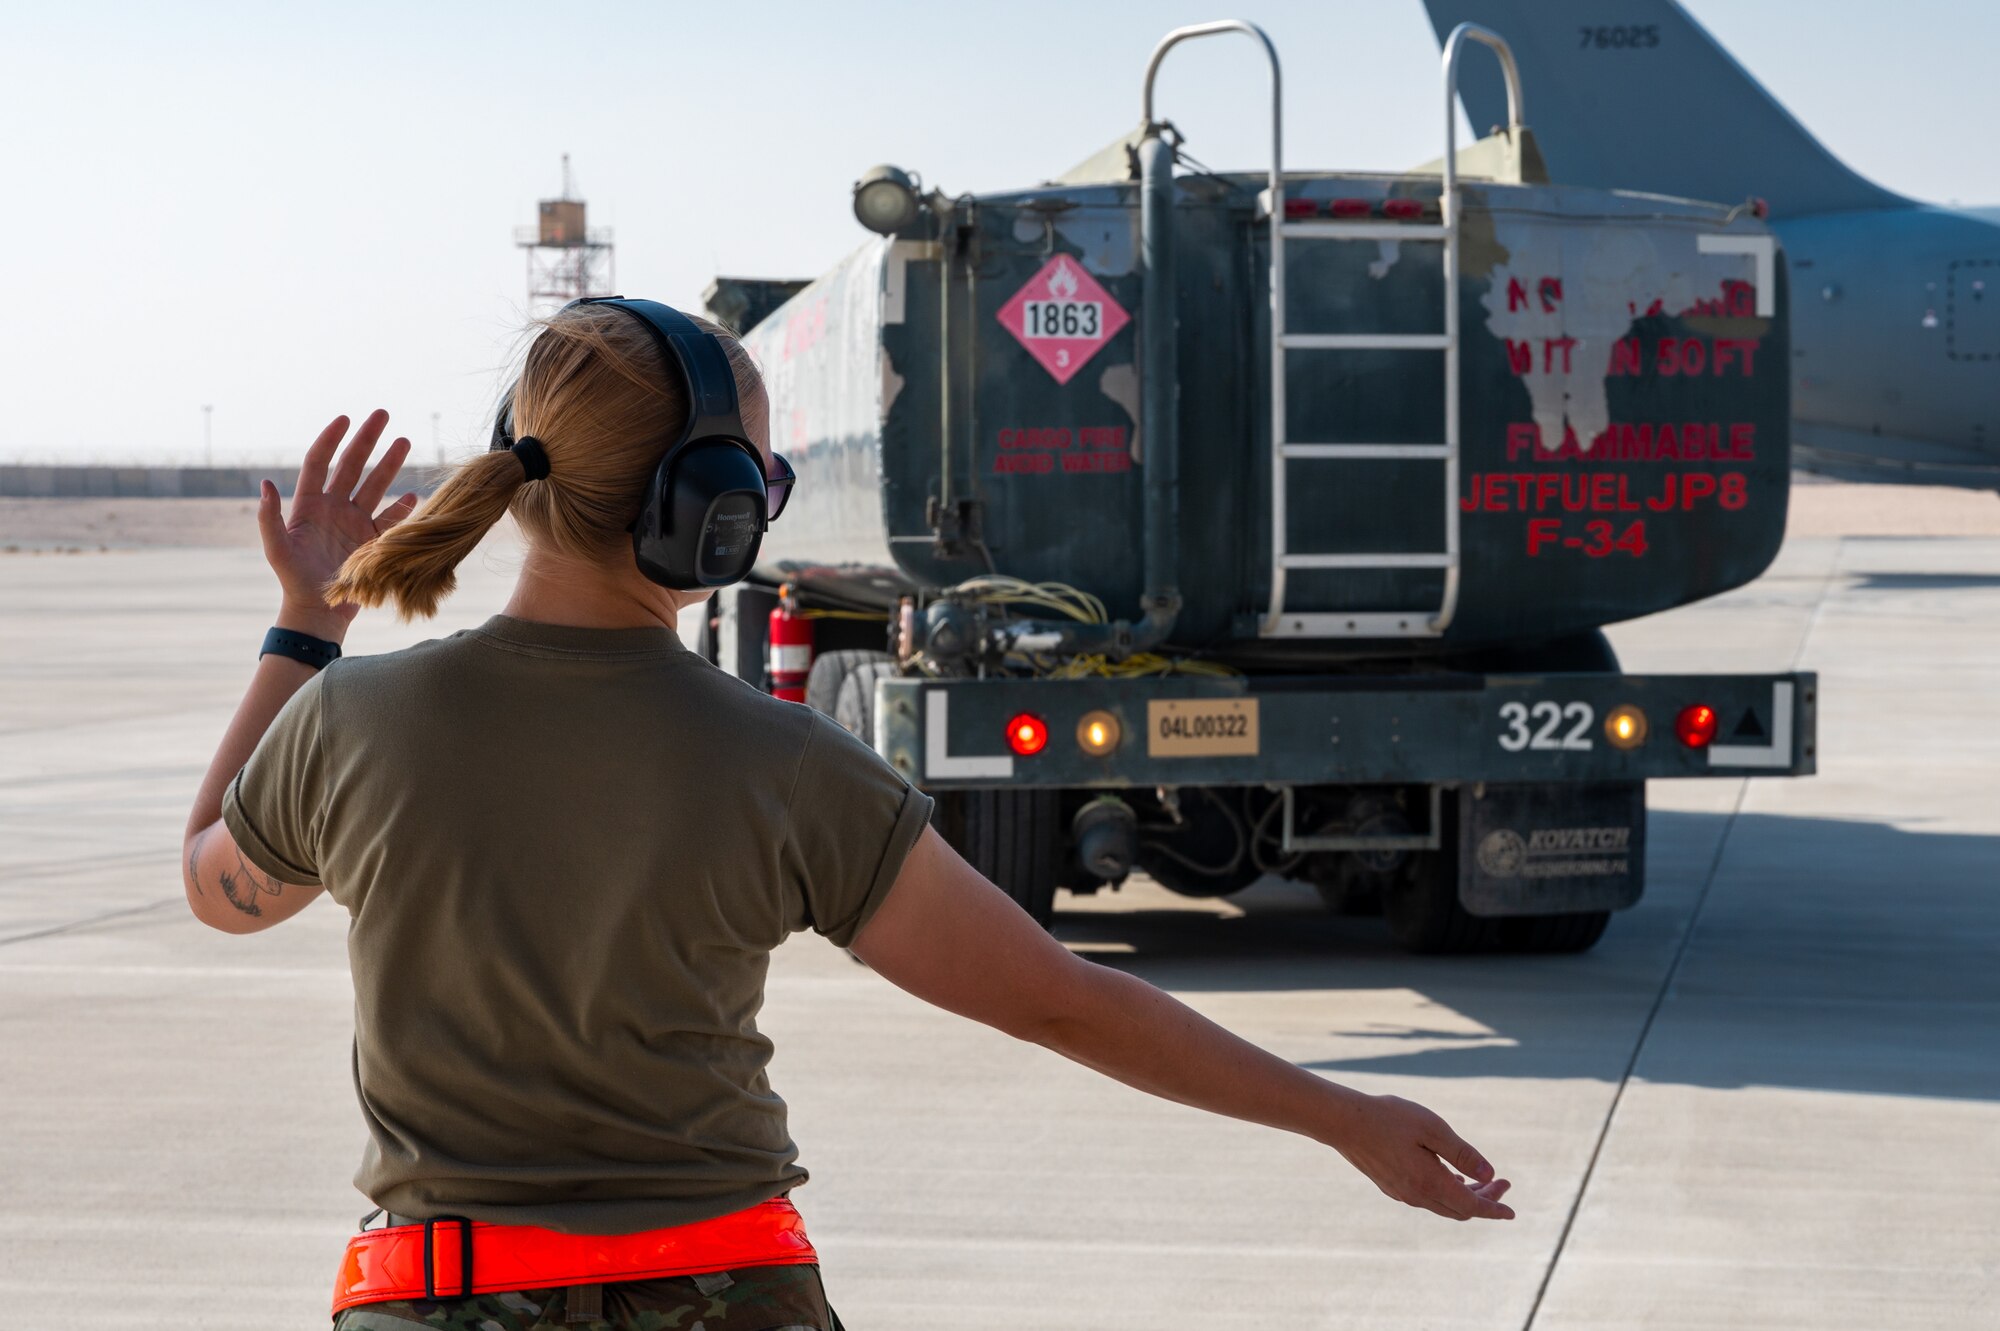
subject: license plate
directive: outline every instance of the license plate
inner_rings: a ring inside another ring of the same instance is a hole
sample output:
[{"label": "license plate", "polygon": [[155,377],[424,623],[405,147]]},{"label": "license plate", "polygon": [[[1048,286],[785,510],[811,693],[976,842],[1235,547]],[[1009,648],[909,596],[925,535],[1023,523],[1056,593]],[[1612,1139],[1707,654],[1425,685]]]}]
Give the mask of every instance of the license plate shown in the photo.
[{"label": "license plate", "polygon": [[1256,756],[1259,752],[1259,724],[1258,699],[1252,698],[1184,700],[1154,700],[1148,702],[1148,753],[1150,757]]}]

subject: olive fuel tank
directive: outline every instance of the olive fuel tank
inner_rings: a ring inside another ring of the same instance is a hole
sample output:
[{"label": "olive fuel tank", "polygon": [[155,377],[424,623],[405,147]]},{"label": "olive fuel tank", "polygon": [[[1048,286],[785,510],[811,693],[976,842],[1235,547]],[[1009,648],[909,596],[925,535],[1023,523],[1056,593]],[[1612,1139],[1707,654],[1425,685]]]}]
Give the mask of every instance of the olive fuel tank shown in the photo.
[{"label": "olive fuel tank", "polygon": [[1138,170],[1144,144],[1120,171],[1008,193],[932,199],[901,231],[870,240],[747,331],[771,396],[773,441],[802,477],[786,517],[768,533],[759,575],[837,604],[882,610],[989,573],[1072,585],[1134,621],[1162,594],[1174,597],[1165,645],[1247,665],[1385,652],[1414,655],[1571,634],[1710,596],[1752,580],[1774,558],[1784,530],[1789,478],[1784,263],[1755,209],[1546,183],[1457,177],[1455,227],[1443,223],[1439,174],[1285,173],[1275,226],[1262,176]]}]

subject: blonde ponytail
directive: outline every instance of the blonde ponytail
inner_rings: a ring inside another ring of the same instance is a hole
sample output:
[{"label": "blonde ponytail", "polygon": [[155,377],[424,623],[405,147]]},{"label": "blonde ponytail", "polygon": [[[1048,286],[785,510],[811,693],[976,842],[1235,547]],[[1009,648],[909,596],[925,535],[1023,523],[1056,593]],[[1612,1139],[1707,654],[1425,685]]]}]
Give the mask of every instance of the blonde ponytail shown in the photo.
[{"label": "blonde ponytail", "polygon": [[410,516],[348,557],[325,594],[328,604],[352,603],[370,608],[394,600],[400,618],[430,617],[456,584],[455,569],[497,523],[526,479],[522,463],[511,451],[481,454],[460,463],[426,502]]},{"label": "blonde ponytail", "polygon": [[[578,559],[597,562],[631,559],[629,529],[638,512],[641,493],[669,443],[683,431],[687,408],[681,375],[665,364],[646,327],[614,308],[571,306],[543,321],[511,396],[514,434],[538,438],[548,459],[548,476],[528,485],[522,460],[509,452],[486,452],[462,462],[415,514],[351,554],[325,593],[329,604],[352,603],[373,607],[393,600],[401,618],[429,617],[455,586],[455,569],[510,508],[530,542]],[[695,320],[722,340],[737,380],[744,424],[754,440],[763,438],[767,406],[758,372],[733,335],[711,323]]]}]

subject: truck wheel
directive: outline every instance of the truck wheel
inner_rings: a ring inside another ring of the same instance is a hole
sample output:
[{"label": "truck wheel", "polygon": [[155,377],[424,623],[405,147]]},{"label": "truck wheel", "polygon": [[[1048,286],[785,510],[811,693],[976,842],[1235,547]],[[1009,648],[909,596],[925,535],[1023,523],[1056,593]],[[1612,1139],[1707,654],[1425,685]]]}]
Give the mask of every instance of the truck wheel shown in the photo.
[{"label": "truck wheel", "polygon": [[856,736],[872,744],[874,687],[877,680],[898,674],[897,660],[887,653],[867,650],[835,650],[816,655],[809,673],[806,688],[806,704],[831,717]]},{"label": "truck wheel", "polygon": [[1412,858],[1413,871],[1383,896],[1383,916],[1396,942],[1408,951],[1421,954],[1460,954],[1492,949],[1496,941],[1495,920],[1469,914],[1459,902],[1456,879],[1456,856],[1428,851]]},{"label": "truck wheel", "polygon": [[1498,920],[1500,946],[1503,950],[1520,953],[1565,954],[1585,952],[1600,939],[1607,927],[1611,911],[1591,911],[1542,915],[1507,917]]},{"label": "truck wheel", "polygon": [[1052,923],[1058,864],[1063,832],[1060,823],[1060,791],[1040,789],[996,789],[946,792],[939,795],[935,821],[941,835],[979,872],[998,886],[1046,930]]},{"label": "truck wheel", "polygon": [[1396,942],[1408,951],[1421,954],[1460,954],[1493,949],[1497,942],[1496,920],[1473,915],[1462,906],[1458,892],[1458,824],[1456,800],[1446,798],[1441,805],[1442,826],[1440,850],[1411,854],[1394,884],[1383,893],[1383,916]]},{"label": "truck wheel", "polygon": [[[1380,914],[1385,894],[1395,888],[1408,873],[1413,852],[1348,852],[1318,853],[1307,860],[1307,877],[1329,911],[1336,915],[1361,916]],[[1409,822],[1393,799],[1370,793],[1350,800],[1341,817],[1327,828],[1355,835],[1404,836],[1412,832]]]}]

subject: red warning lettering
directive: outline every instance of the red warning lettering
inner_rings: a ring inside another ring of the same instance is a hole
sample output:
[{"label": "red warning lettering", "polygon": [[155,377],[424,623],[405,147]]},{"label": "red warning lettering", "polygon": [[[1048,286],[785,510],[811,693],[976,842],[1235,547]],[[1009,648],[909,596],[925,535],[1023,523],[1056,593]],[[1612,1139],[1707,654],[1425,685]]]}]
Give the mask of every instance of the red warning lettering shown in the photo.
[{"label": "red warning lettering", "polygon": [[1707,502],[1734,512],[1747,504],[1747,480],[1742,472],[1715,473],[1690,471],[1665,473],[1647,481],[1619,472],[1538,472],[1472,473],[1459,504],[1462,512],[1619,512],[1626,513],[1690,511]]},{"label": "red warning lettering", "polygon": [[1555,449],[1543,449],[1540,427],[1535,422],[1511,422],[1506,429],[1506,456],[1508,461],[1551,462],[1574,459],[1633,461],[1753,461],[1756,453],[1756,427],[1754,423],[1614,423],[1585,445],[1579,441],[1573,429],[1566,425],[1563,440]]},{"label": "red warning lettering", "polygon": [[999,475],[1046,475],[1056,473],[1109,473],[1129,471],[1133,467],[1126,426],[1094,427],[1024,427],[1000,429],[995,436],[998,449],[991,470]]},{"label": "red warning lettering", "polygon": [[1526,525],[1526,546],[1529,557],[1540,557],[1550,548],[1577,551],[1590,558],[1603,558],[1616,554],[1638,558],[1644,556],[1649,549],[1644,519],[1632,521],[1621,530],[1608,520],[1592,520],[1573,527],[1556,518],[1531,518]]},{"label": "red warning lettering", "polygon": [[1697,337],[1660,339],[1656,346],[1656,372],[1662,376],[1697,376],[1706,373],[1718,377],[1729,375],[1745,378],[1754,377],[1755,356],[1759,343],[1758,339],[1718,338],[1712,341]]}]

